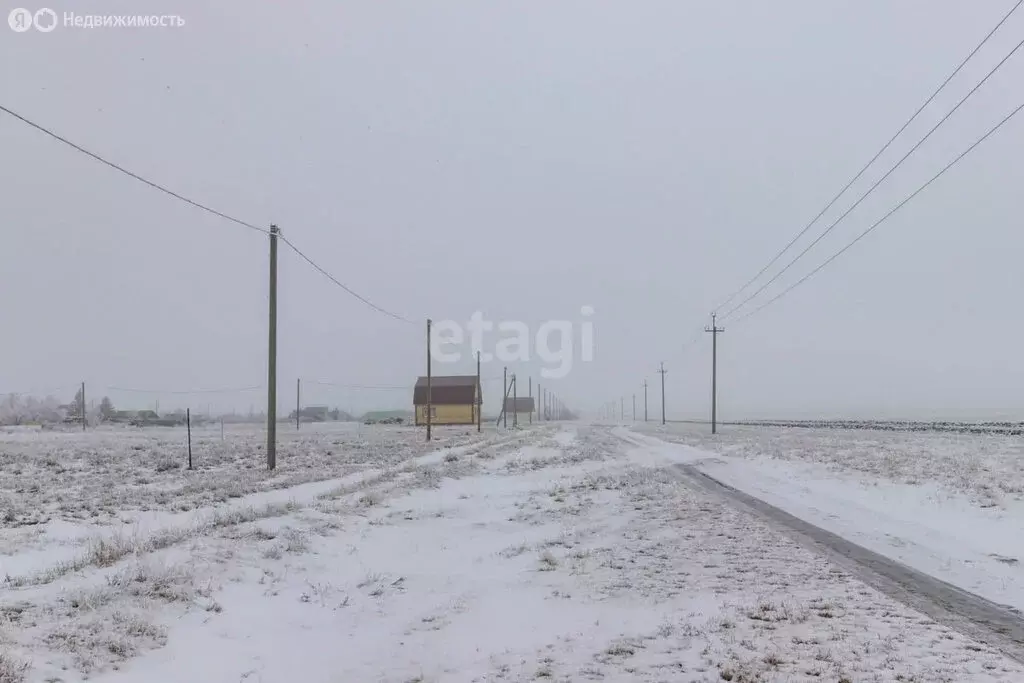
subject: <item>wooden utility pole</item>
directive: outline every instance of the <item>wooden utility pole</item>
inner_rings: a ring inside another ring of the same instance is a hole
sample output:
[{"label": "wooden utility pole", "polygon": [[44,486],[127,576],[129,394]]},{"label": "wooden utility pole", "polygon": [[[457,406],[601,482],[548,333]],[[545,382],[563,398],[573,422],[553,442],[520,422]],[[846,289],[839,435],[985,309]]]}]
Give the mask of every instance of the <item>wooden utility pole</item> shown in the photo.
[{"label": "wooden utility pole", "polygon": [[478,433],[481,432],[482,393],[481,378],[481,371],[480,350],[477,353],[477,375],[476,398],[476,415],[477,429]]},{"label": "wooden utility pole", "polygon": [[186,408],[186,413],[187,434],[188,448],[188,469],[193,470],[192,457],[191,430],[190,408]]},{"label": "wooden utility pole", "polygon": [[430,348],[432,320],[427,319],[427,334],[426,338],[427,348],[427,355],[426,359],[427,363],[427,384],[426,391],[427,395],[426,416],[426,439],[429,443],[431,439],[432,423],[432,387],[431,364],[431,352]]},{"label": "wooden utility pole", "polygon": [[711,414],[712,434],[716,434],[717,430],[717,334],[724,332],[724,328],[718,328],[716,321],[716,314],[712,313],[712,326],[709,328],[705,327],[705,332],[711,333],[713,340],[712,369],[712,399]]},{"label": "wooden utility pole", "polygon": [[277,333],[277,272],[279,228],[275,225],[270,225],[269,303],[268,373],[267,418],[267,442],[266,446],[268,470],[274,470],[276,466],[276,407]]},{"label": "wooden utility pole", "polygon": [[296,429],[299,430],[300,428],[301,404],[301,378],[298,378],[296,386]]},{"label": "wooden utility pole", "polygon": [[529,424],[532,424],[533,410],[534,410],[532,388],[532,376],[528,380],[528,395],[530,399],[531,406],[531,410],[529,416]]},{"label": "wooden utility pole", "polygon": [[518,412],[517,389],[517,378],[516,374],[512,374],[512,379],[513,403],[512,405],[514,411],[513,416],[513,427],[516,428],[518,427]]},{"label": "wooden utility pole", "polygon": [[83,432],[86,431],[87,422],[86,399],[86,393],[85,384],[84,380],[81,384],[81,410],[82,426]]},{"label": "wooden utility pole", "polygon": [[659,371],[657,371],[661,374],[662,416],[662,425],[665,425],[666,421],[665,400],[665,375],[667,371],[664,368],[664,362],[661,362]]}]

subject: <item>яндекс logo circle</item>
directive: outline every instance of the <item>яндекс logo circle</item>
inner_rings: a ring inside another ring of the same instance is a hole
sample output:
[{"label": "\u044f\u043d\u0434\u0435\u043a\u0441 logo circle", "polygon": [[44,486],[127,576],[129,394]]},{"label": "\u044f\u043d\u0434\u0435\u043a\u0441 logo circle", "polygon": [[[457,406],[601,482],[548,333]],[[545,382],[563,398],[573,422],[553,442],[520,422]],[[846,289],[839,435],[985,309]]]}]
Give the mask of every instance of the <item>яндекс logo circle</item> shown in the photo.
[{"label": "\u044f\u043d\u0434\u0435\u043a\u0441 logo circle", "polygon": [[9,27],[16,32],[25,32],[32,28],[33,22],[33,15],[29,10],[22,8],[15,8],[9,14]]}]

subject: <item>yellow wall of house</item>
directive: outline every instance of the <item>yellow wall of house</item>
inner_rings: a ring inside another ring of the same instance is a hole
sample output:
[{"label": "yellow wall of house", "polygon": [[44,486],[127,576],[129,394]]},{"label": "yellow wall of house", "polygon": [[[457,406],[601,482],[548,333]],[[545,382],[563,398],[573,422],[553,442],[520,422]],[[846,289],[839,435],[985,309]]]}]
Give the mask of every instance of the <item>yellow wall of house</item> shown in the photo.
[{"label": "yellow wall of house", "polygon": [[[472,405],[433,405],[434,413],[431,423],[436,425],[451,424],[476,424],[476,413]],[[426,425],[426,406],[416,406],[416,425]]]}]

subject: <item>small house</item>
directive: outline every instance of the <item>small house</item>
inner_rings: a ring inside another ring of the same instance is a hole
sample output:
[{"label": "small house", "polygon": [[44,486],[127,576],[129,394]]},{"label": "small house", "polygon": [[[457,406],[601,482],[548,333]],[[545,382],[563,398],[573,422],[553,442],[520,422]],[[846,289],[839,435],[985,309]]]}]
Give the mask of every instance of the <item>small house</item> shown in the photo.
[{"label": "small house", "polygon": [[534,397],[507,397],[505,403],[505,409],[510,419],[514,419],[517,421],[530,421],[532,413],[535,412],[535,408]]},{"label": "small house", "polygon": [[482,397],[476,375],[465,376],[431,376],[429,402],[427,377],[419,377],[414,388],[415,425],[426,425],[428,401],[431,407],[430,420],[433,425],[467,425],[476,423],[482,404]]}]

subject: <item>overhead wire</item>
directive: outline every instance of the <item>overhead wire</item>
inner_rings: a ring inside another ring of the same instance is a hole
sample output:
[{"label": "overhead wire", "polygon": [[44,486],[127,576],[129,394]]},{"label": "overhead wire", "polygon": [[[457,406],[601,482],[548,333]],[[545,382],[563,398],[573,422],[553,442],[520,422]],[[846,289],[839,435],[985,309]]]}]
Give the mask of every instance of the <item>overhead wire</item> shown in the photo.
[{"label": "overhead wire", "polygon": [[104,388],[108,391],[116,391],[128,393],[178,395],[213,394],[238,393],[262,389],[265,387],[261,385],[255,386],[233,388],[211,389],[187,390],[151,390],[110,386]]},{"label": "overhead wire", "polygon": [[817,222],[877,160],[922,112],[988,41],[997,31],[1024,2],[1024,0],[1018,0],[1014,5],[977,45],[971,51],[905,122],[897,131],[854,176],[796,236],[791,239],[764,267],[719,305],[715,307],[716,312],[728,305],[775,264],[791,247],[813,227]]},{"label": "overhead wire", "polygon": [[165,194],[218,217],[246,228],[269,235],[269,230],[255,225],[222,212],[189,198],[144,177],[87,149],[50,129],[27,118],[0,104],[0,111],[5,113],[60,142],[97,161]]},{"label": "overhead wire", "polygon": [[381,307],[362,295],[358,293],[343,283],[299,249],[284,236],[280,236],[281,241],[312,267],[333,283],[339,287],[350,295],[376,311],[399,321],[411,324],[419,324],[412,320]]},{"label": "overhead wire", "polygon": [[[212,208],[202,203],[187,197],[124,167],[80,145],[50,129],[0,104],[0,111],[60,142],[69,147],[137,181],[212,215],[260,233],[270,235],[270,230],[253,224]],[[300,250],[287,238],[279,236],[283,242],[311,266],[349,294],[378,312],[407,323],[413,323],[409,319],[384,309],[344,284]]]},{"label": "overhead wire", "polygon": [[1024,108],[1023,102],[1007,115],[998,123],[922,185],[845,246],[830,257],[816,268],[769,300],[733,321],[733,325],[750,317],[783,297],[794,289],[808,280],[831,263],[866,236],[873,231],[921,192],[944,174],[992,135]]},{"label": "overhead wire", "polygon": [[1018,51],[1024,44],[1023,39],[989,71],[981,81],[977,84],[945,115],[898,161],[827,228],[784,267],[759,288],[719,317],[724,321],[770,286],[825,237],[894,172],[940,127]]}]

